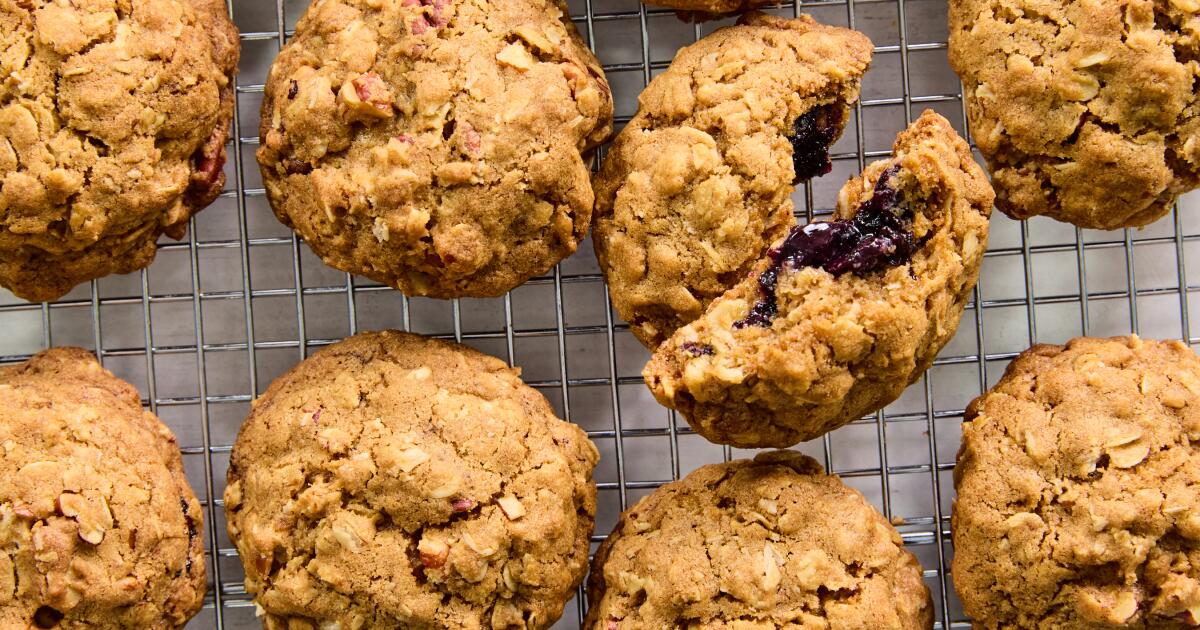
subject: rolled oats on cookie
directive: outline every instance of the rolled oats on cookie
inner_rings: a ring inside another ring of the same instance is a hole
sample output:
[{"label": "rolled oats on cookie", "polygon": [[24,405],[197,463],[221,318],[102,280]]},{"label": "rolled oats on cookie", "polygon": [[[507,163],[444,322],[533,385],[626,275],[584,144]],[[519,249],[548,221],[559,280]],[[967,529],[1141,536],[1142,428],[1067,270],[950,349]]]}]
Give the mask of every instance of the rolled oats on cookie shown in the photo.
[{"label": "rolled oats on cookie", "polygon": [[323,349],[275,381],[255,403],[234,445],[225,496],[228,530],[245,568],[247,590],[260,608],[266,629],[317,628],[365,629],[442,628],[547,629],[557,620],[586,572],[589,542],[596,511],[596,489],[591,475],[599,454],[582,429],[556,418],[547,401],[501,361],[463,346],[399,332],[364,333]]},{"label": "rolled oats on cookie", "polygon": [[105,370],[91,353],[74,347],[43,351],[25,363],[0,368],[0,629],[178,630],[203,607],[206,578],[201,506],[187,482],[176,438],[158,418],[143,409],[137,389]]},{"label": "rolled oats on cookie", "polygon": [[963,82],[973,137],[990,165],[999,208],[1015,219],[1043,215],[1087,228],[1110,229],[1148,225],[1168,212],[1177,196],[1200,185],[1200,106],[1196,59],[1200,52],[1200,35],[1194,25],[1200,17],[1200,4],[1192,1],[1120,0],[1049,0],[1033,3],[1010,0],[950,0],[949,59]]},{"label": "rolled oats on cookie", "polygon": [[986,244],[993,193],[967,145],[943,117],[929,110],[896,138],[892,158],[876,162],[842,188],[834,219],[793,228],[773,246],[741,282],[713,301],[697,320],[681,328],[659,347],[642,373],[659,402],[681,412],[695,430],[711,441],[742,447],[786,447],[823,434],[889,404],[928,369],[938,352],[952,337],[978,275]]},{"label": "rolled oats on cookie", "polygon": [[239,38],[222,0],[92,0],[69,2],[47,0],[0,1],[0,67],[8,78],[0,87],[0,285],[25,300],[56,300],[80,283],[115,273],[129,273],[152,263],[160,235],[182,238],[190,216],[212,203],[224,186],[225,145],[234,105],[233,82],[239,55]]},{"label": "rolled oats on cookie", "polygon": [[796,183],[829,172],[828,150],[841,134],[872,54],[871,41],[856,31],[823,25],[804,14],[794,20],[753,12],[742,17],[736,26],[720,29],[679,52],[666,71],[654,79],[639,97],[639,111],[615,140],[594,182],[597,196],[593,242],[616,309],[642,343],[653,350],[677,328],[699,317],[709,303],[744,277],[769,246],[795,224],[791,194]]},{"label": "rolled oats on cookie", "polygon": [[956,499],[952,521],[954,585],[975,628],[1180,629],[1200,626],[1200,455],[1200,358],[1182,342],[1143,340],[1136,337],[1077,338],[1064,345],[1037,345],[1023,353],[1010,364],[999,382],[967,407],[955,474]]},{"label": "rolled oats on cookie", "polygon": [[315,0],[298,23],[295,34],[273,65],[265,87],[258,158],[270,202],[278,219],[295,230],[328,265],[390,285],[408,294],[443,298],[497,296],[546,271],[574,251],[588,230],[594,197],[589,179],[590,152],[611,133],[613,103],[600,65],[574,28],[565,5],[557,0],[405,0]]}]

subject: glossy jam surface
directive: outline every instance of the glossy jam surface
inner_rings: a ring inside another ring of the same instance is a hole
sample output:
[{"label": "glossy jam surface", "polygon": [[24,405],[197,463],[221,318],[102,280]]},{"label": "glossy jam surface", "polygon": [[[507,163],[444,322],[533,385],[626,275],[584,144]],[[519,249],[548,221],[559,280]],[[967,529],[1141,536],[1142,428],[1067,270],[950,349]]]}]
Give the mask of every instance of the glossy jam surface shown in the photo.
[{"label": "glossy jam surface", "polygon": [[832,167],[829,157],[829,149],[837,137],[842,120],[843,108],[839,103],[818,106],[796,119],[793,125],[794,134],[789,138],[793,148],[794,183],[829,173]]},{"label": "glossy jam surface", "polygon": [[778,313],[776,292],[779,276],[785,265],[792,268],[817,267],[837,276],[850,272],[864,274],[909,262],[917,248],[909,219],[902,215],[900,195],[891,181],[900,168],[894,165],[882,173],[870,197],[860,205],[851,219],[816,223],[793,228],[779,245],[768,252],[771,264],[758,278],[759,298],[746,318],[735,322],[735,329],[750,326],[769,327]]}]

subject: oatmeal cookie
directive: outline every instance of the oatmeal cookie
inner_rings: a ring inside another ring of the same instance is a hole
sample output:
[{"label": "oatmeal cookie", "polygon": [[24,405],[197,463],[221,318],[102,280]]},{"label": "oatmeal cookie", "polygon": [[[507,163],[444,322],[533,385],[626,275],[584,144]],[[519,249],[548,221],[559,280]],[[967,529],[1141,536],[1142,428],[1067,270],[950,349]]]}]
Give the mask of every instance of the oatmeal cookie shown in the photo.
[{"label": "oatmeal cookie", "polygon": [[834,220],[793,228],[755,267],[749,276],[713,302],[698,320],[680,329],[657,350],[642,374],[658,401],[683,413],[693,428],[711,441],[743,447],[785,447],[820,435],[891,403],[930,366],[939,349],[952,337],[976,279],[986,245],[993,194],[981,169],[973,160],[968,147],[945,119],[929,110],[896,138],[893,158],[876,162],[842,188]]},{"label": "oatmeal cookie", "polygon": [[225,495],[228,529],[245,567],[247,589],[261,608],[266,629],[331,627],[382,630],[451,628],[544,629],[553,624],[585,574],[595,511],[595,486],[590,477],[599,455],[582,430],[555,417],[547,401],[501,361],[459,345],[396,332],[361,334],[322,350],[274,382],[254,406],[234,446]]},{"label": "oatmeal cookie", "polygon": [[823,471],[815,461],[796,452],[761,452],[755,459],[705,466],[677,482],[659,488],[623,514],[617,526],[597,552],[589,579],[589,614],[584,627],[590,630],[640,630],[654,628],[702,628],[716,630],[807,628],[834,628],[844,630],[923,630],[932,628],[933,606],[917,560],[903,548],[899,533],[857,492]]},{"label": "oatmeal cookie", "polygon": [[1200,185],[1200,105],[1197,101],[1200,48],[1200,3],[1152,0],[1048,0],[1032,3],[1009,0],[950,0],[950,60],[963,82],[974,139],[991,167],[999,209],[1016,218],[1045,215],[1086,228],[1110,229],[1145,225],[1166,214],[1177,196]]},{"label": "oatmeal cookie", "polygon": [[861,32],[821,25],[805,14],[793,20],[752,12],[730,28],[720,29],[679,52],[667,70],[655,78],[641,94],[638,113],[618,135],[595,181],[597,199],[593,241],[616,309],[640,341],[653,350],[679,327],[698,318],[710,302],[745,277],[767,248],[795,223],[791,198],[795,183],[829,172],[828,148],[840,135],[872,54],[872,44]]},{"label": "oatmeal cookie", "polygon": [[137,389],[106,371],[90,353],[76,347],[47,350],[18,366],[0,367],[0,539],[0,627],[8,629],[55,628],[61,630],[181,629],[201,608],[206,586],[201,507],[187,482],[175,437],[155,415],[143,410]]},{"label": "oatmeal cookie", "polygon": [[585,235],[594,201],[586,155],[610,135],[613,101],[599,63],[583,43],[560,0],[404,0],[316,0],[299,21],[295,35],[273,65],[266,83],[258,158],[271,204],[279,220],[293,228],[328,265],[390,285],[408,294],[446,298],[501,295],[571,254]]},{"label": "oatmeal cookie", "polygon": [[224,187],[225,142],[233,112],[233,79],[239,56],[238,34],[221,0],[77,0],[71,3],[48,0],[0,0],[0,67],[8,78],[0,87],[0,285],[22,298],[33,301],[58,299],[80,283],[114,273],[128,273],[148,266],[154,260],[158,236],[183,237],[189,217],[212,202]]},{"label": "oatmeal cookie", "polygon": [[979,629],[1034,628],[1081,630],[1096,628],[1190,628],[1200,625],[1200,492],[1200,360],[1185,344],[1129,338],[1077,338],[1064,345],[1037,345],[1014,359],[997,385],[969,405],[954,477],[958,494],[953,514],[953,579],[966,611]]}]

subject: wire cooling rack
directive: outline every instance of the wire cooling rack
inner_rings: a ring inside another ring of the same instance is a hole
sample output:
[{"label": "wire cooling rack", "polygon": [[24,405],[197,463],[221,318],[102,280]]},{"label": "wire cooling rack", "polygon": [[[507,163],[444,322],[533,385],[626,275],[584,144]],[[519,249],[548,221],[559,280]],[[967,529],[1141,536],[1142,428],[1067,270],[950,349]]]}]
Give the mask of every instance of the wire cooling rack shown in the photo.
[{"label": "wire cooling rack", "polygon": [[[561,415],[587,429],[604,457],[596,472],[600,493],[596,542],[611,530],[620,511],[656,487],[703,464],[743,456],[743,452],[712,445],[688,431],[686,423],[655,403],[639,377],[648,355],[612,313],[590,242],[548,274],[499,299],[448,301],[405,298],[393,290],[327,268],[272,217],[254,159],[262,86],[268,68],[308,0],[232,0],[230,10],[242,33],[243,50],[232,144],[226,170],[230,187],[214,205],[195,217],[184,242],[164,242],[154,265],[144,272],[94,281],[53,304],[29,305],[0,292],[0,362],[16,362],[49,345],[82,345],[97,351],[107,367],[139,387],[147,403],[178,435],[191,483],[205,505],[210,584],[205,608],[188,628],[258,628],[253,606],[243,589],[241,565],[226,534],[221,497],[230,448],[254,394],[313,350],[361,330],[397,328],[456,339],[520,366],[527,381],[546,395]],[[1200,290],[1186,279],[1200,277],[1200,229],[1199,196],[1189,196],[1174,213],[1141,231],[1096,232],[1044,220],[1016,222],[996,213],[981,279],[956,335],[927,374],[886,410],[799,447],[861,491],[899,527],[907,546],[919,557],[935,601],[937,627],[969,628],[949,578],[952,471],[965,404],[998,379],[1009,359],[1034,342],[1060,342],[1077,335],[1139,334],[1198,343],[1188,323]],[[841,184],[870,160],[887,155],[894,135],[925,108],[934,108],[966,133],[960,85],[946,62],[945,0],[849,0],[782,5],[780,14],[810,13],[823,22],[857,28],[876,42],[875,57],[852,122],[834,149],[835,171],[796,191],[796,206],[803,219],[829,214]],[[603,63],[617,102],[618,127],[634,113],[637,95],[648,79],[665,68],[676,50],[724,23],[684,24],[669,11],[645,8],[633,0],[571,0],[572,17]],[[578,628],[584,612],[581,597],[569,603],[558,628]]]}]

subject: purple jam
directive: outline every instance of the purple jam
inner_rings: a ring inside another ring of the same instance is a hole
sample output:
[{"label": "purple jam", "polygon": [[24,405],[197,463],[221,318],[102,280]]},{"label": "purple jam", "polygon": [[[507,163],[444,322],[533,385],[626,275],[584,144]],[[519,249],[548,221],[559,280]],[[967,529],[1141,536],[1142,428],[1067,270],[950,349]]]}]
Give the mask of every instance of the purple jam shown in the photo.
[{"label": "purple jam", "polygon": [[[194,519],[189,513],[189,506],[186,498],[180,496],[180,506],[186,522],[189,545],[189,550],[199,533]],[[190,552],[189,552],[185,561],[185,571],[190,574],[192,569],[192,560]]]},{"label": "purple jam", "polygon": [[870,198],[860,204],[852,219],[813,223],[802,227],[793,227],[780,245],[768,251],[770,265],[757,279],[760,298],[745,318],[734,323],[734,327],[739,329],[749,326],[769,327],[778,313],[776,290],[780,273],[786,264],[792,268],[817,267],[837,276],[850,272],[863,274],[909,262],[917,247],[909,219],[903,215],[899,193],[889,182],[900,169],[896,164],[884,171],[877,182]]},{"label": "purple jam", "polygon": [[833,168],[829,158],[829,148],[837,138],[843,117],[843,108],[838,102],[817,107],[797,118],[793,125],[793,134],[789,139],[793,148],[794,184],[829,172]]},{"label": "purple jam", "polygon": [[693,342],[685,342],[681,344],[681,349],[696,357],[703,356],[710,356],[714,354],[715,350],[712,345]]}]

